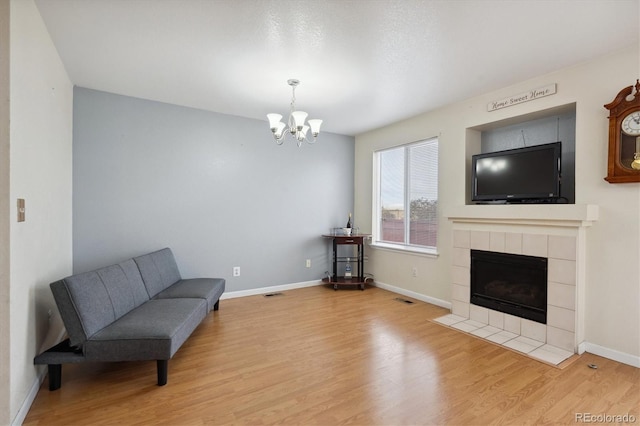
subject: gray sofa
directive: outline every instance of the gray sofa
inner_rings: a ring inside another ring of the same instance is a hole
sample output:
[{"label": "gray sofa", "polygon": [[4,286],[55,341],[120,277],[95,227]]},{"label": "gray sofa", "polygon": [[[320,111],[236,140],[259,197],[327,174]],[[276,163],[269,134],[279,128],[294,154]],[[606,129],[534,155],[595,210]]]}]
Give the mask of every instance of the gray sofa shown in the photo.
[{"label": "gray sofa", "polygon": [[34,363],[48,365],[49,389],[55,390],[61,387],[61,364],[94,361],[134,361],[157,360],[157,381],[159,386],[167,384],[168,362],[209,312],[219,308],[219,299],[225,288],[225,280],[220,278],[206,278],[182,279],[172,252],[169,248],[157,251],[89,272],[74,275],[52,283],[50,286],[69,338],[34,358]]}]

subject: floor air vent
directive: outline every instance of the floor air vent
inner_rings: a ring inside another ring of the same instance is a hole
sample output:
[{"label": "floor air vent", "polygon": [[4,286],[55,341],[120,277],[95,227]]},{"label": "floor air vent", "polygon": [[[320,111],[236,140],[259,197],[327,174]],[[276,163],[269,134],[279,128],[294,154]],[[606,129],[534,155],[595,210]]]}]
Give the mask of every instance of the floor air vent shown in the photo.
[{"label": "floor air vent", "polygon": [[415,303],[413,301],[401,298],[396,298],[393,300],[407,304],[411,304]]},{"label": "floor air vent", "polygon": [[268,293],[263,296],[265,297],[281,296],[284,294],[280,292],[276,292],[272,293]]}]

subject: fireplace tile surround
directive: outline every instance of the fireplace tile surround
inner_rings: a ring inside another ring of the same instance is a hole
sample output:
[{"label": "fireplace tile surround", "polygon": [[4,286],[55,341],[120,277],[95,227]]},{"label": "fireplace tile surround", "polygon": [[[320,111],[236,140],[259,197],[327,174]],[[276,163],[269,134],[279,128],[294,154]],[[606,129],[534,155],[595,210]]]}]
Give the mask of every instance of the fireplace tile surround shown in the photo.
[{"label": "fireplace tile surround", "polygon": [[[494,342],[542,360],[556,364],[574,353],[581,353],[580,345],[584,340],[584,302],[586,231],[598,218],[598,206],[592,205],[467,205],[454,208],[446,216],[453,223],[451,285],[451,314],[436,320],[443,324]],[[543,324],[486,308],[470,304],[470,249],[544,257],[548,259],[548,279],[547,324]]]}]

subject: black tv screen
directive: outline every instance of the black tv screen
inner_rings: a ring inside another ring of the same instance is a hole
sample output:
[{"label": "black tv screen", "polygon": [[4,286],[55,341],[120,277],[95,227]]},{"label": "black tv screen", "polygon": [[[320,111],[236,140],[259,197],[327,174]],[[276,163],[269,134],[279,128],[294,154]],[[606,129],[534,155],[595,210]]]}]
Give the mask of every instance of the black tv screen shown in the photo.
[{"label": "black tv screen", "polygon": [[560,197],[561,165],[561,142],[552,143],[496,152],[479,154],[472,156],[472,201],[485,202],[512,202],[557,201]]}]

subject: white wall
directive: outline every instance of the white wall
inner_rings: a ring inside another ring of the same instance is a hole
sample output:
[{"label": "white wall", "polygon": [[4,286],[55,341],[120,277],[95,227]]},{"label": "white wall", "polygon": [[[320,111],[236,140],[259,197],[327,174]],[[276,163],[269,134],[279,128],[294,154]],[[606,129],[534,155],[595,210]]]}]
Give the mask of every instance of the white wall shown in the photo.
[{"label": "white wall", "polygon": [[[48,283],[71,273],[72,259],[72,85],[35,5],[32,0],[11,0],[10,7],[10,224],[10,366],[10,419],[15,420],[30,395],[43,367],[34,368],[33,359],[43,348],[49,328],[47,312],[56,310]],[[18,224],[15,203],[18,198],[26,199],[26,221]]]},{"label": "white wall", "polygon": [[[372,154],[377,149],[437,136],[440,142],[439,185],[439,258],[423,257],[373,249],[369,251],[370,263],[368,267],[375,275],[376,280],[409,291],[444,301],[450,301],[451,225],[443,214],[452,207],[465,204],[467,144],[473,150],[479,139],[470,128],[569,104],[576,103],[576,204],[596,204],[600,206],[600,219],[587,233],[587,271],[586,341],[593,350],[616,351],[636,358],[640,356],[640,276],[637,272],[640,258],[640,183],[610,184],[603,180],[607,170],[608,111],[602,106],[610,102],[621,89],[634,83],[639,76],[639,49],[636,45],[601,58],[439,109],[356,137],[355,186],[355,215],[369,219],[367,223],[359,222],[365,230],[371,230]],[[486,103],[550,84],[557,83],[557,94],[492,112],[487,112]],[[412,266],[418,267],[418,278],[411,277]]]}]

